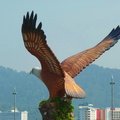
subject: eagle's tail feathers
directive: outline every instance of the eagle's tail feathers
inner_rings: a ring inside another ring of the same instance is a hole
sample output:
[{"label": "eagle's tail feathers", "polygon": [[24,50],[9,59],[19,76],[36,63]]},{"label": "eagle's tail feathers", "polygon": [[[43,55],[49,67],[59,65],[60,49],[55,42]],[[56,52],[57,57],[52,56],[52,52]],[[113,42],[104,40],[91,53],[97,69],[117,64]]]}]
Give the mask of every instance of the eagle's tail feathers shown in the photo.
[{"label": "eagle's tail feathers", "polygon": [[[65,79],[65,91],[67,95],[72,97],[75,98],[85,98],[86,95],[84,90],[78,85],[77,85],[73,79],[72,78],[70,79],[71,78],[67,79],[67,76]],[[68,77],[69,77],[69,76],[68,75]]]}]

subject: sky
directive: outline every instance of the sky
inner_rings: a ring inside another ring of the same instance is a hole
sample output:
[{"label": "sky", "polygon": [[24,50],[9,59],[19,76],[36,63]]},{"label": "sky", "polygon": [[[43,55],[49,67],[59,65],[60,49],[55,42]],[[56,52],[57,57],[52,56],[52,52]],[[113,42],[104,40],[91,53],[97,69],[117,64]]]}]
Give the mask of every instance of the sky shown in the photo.
[{"label": "sky", "polygon": [[[23,17],[27,12],[31,12],[33,10],[38,15],[37,24],[42,21],[42,27],[47,37],[47,42],[49,46],[54,52],[60,62],[66,58],[72,55],[89,48],[92,47],[102,40],[112,29],[117,27],[117,25],[120,25],[120,0],[98,0],[100,1],[94,0],[90,1],[86,0],[60,0],[62,1],[52,0],[47,1],[45,0],[23,0],[17,1],[13,0],[9,1],[8,0],[0,1],[0,66],[5,66],[3,67],[11,68],[18,71],[29,71],[36,66],[40,66],[39,61],[26,50],[23,43],[21,31],[21,28]],[[101,66],[111,68],[115,68],[120,69],[120,41],[115,46],[105,53],[98,59],[93,63]]]}]

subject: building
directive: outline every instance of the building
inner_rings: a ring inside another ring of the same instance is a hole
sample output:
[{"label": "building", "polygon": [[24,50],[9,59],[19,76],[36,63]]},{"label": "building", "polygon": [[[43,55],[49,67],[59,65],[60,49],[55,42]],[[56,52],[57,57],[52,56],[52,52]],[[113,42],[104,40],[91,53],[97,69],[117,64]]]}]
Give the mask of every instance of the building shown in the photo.
[{"label": "building", "polygon": [[[113,117],[113,120],[120,120],[120,108],[114,108],[112,111],[111,108],[106,108],[105,113],[106,111],[106,119],[104,120],[112,120]],[[113,112],[113,113],[112,114],[112,112]]]},{"label": "building", "polygon": [[86,120],[96,120],[96,108],[90,107],[88,107],[86,111]]},{"label": "building", "polygon": [[78,120],[96,120],[96,109],[95,107],[94,109],[92,104],[81,104],[80,106],[79,104],[79,109]]},{"label": "building", "polygon": [[96,109],[96,120],[105,120],[105,110],[103,109]]},{"label": "building", "polygon": [[79,106],[79,111],[78,116],[78,120],[86,120],[86,111],[88,107],[88,104],[82,104],[80,105]]},{"label": "building", "polygon": [[8,112],[0,112],[0,120],[14,120],[15,117],[15,120],[28,120],[28,112],[27,111],[23,111],[21,112],[16,109],[14,113],[14,110],[12,110]]},{"label": "building", "polygon": [[105,110],[104,109],[94,108],[92,104],[81,104],[80,106],[79,104],[79,109],[78,120],[105,120]]},{"label": "building", "polygon": [[78,120],[120,120],[120,108],[115,108],[111,110],[111,108],[102,109],[98,108],[94,108],[92,104],[87,104],[89,105],[85,104],[83,104],[79,105],[79,107]]}]

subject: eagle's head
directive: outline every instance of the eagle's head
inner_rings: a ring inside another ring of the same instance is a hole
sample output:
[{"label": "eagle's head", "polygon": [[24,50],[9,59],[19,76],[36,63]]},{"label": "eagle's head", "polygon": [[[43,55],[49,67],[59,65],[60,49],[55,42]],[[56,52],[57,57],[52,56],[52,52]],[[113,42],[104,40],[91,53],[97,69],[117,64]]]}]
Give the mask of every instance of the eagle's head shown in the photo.
[{"label": "eagle's head", "polygon": [[42,80],[41,77],[41,69],[39,67],[35,67],[31,69],[33,70],[30,71],[30,74],[32,74],[36,76],[37,77]]}]

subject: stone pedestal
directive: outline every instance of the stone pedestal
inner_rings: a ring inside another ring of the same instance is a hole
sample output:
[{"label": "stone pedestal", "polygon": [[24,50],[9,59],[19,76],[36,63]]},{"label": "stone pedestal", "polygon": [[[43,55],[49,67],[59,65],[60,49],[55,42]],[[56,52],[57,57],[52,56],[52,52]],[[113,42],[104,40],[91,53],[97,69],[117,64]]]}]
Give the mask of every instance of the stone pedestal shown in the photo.
[{"label": "stone pedestal", "polygon": [[71,100],[66,98],[55,98],[55,99],[44,101],[41,102],[39,106],[39,110],[42,116],[43,120],[74,120],[73,111],[73,106],[71,104]]}]

